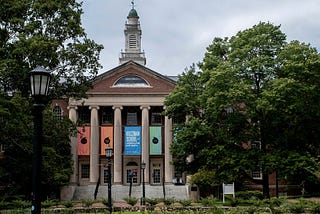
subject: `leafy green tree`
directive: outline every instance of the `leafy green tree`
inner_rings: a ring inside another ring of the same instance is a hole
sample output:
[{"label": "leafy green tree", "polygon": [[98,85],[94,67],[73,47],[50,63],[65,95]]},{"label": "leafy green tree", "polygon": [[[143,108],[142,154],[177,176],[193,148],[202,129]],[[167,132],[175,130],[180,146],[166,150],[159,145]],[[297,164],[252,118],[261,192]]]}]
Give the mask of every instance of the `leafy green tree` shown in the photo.
[{"label": "leafy green tree", "polygon": [[[208,48],[203,61],[198,65],[203,72],[198,72],[191,80],[196,80],[201,89],[196,96],[183,97],[190,94],[190,87],[184,85],[188,80],[178,82],[176,89],[167,97],[165,102],[167,106],[166,114],[170,116],[185,114],[187,120],[175,135],[176,139],[172,146],[172,150],[177,166],[193,173],[199,170],[214,171],[215,183],[235,181],[240,182],[251,178],[251,171],[261,170],[263,191],[265,197],[269,197],[269,174],[276,171],[280,172],[281,176],[303,174],[307,173],[315,179],[315,173],[319,169],[317,163],[319,138],[318,134],[319,110],[319,83],[318,78],[319,72],[318,61],[319,55],[316,50],[297,42],[286,43],[286,36],[280,30],[280,26],[262,22],[249,29],[241,31],[229,39],[215,38]],[[176,102],[195,108],[183,111],[177,107]],[[194,159],[191,163],[187,162],[187,157],[192,154]],[[202,112],[196,116],[189,112]],[[306,107],[310,108],[309,112],[305,113]],[[179,93],[183,98],[179,102]]]},{"label": "leafy green tree", "polygon": [[[30,96],[30,82],[28,73],[37,66],[42,66],[51,71],[52,77],[50,88],[50,99],[73,96],[77,98],[85,96],[85,92],[91,87],[90,81],[101,67],[98,61],[100,52],[103,47],[88,38],[81,24],[82,4],[75,0],[5,0],[1,2],[0,13],[0,118],[2,123],[0,143],[5,144],[5,158],[0,161],[1,185],[6,187],[4,192],[8,195],[23,194],[26,198],[30,197],[32,146],[33,139],[32,108]],[[52,116],[47,112],[44,116],[44,128],[45,142],[43,146],[43,163],[42,190],[45,195],[55,194],[59,187],[67,183],[72,172],[71,163],[69,138],[73,133],[74,125],[66,118],[61,121],[54,121]]]},{"label": "leafy green tree", "polygon": [[[33,131],[32,117],[30,113],[32,109],[27,99],[16,94],[11,100],[1,104],[2,108],[10,108],[10,111],[15,113],[6,114],[3,118],[3,122],[4,126],[1,130],[1,143],[5,147],[4,159],[0,161],[1,182],[4,187],[3,196],[10,197],[14,195],[23,195],[27,200],[30,197],[31,187],[33,142]],[[42,182],[42,195],[48,197],[58,197],[60,188],[68,183],[72,170],[71,151],[69,137],[75,133],[75,126],[67,117],[60,120],[55,119],[49,107],[45,112],[44,117],[44,132],[43,153]]]},{"label": "leafy green tree", "polygon": [[26,96],[29,90],[29,79],[27,73],[39,65],[53,71],[53,79],[51,85],[51,93],[52,97],[59,97],[67,95],[78,96],[83,96],[90,85],[89,80],[98,73],[97,72],[101,67],[98,61],[100,51],[103,47],[88,38],[81,24],[81,15],[82,13],[81,4],[74,0],[51,0],[47,1],[37,0],[4,0],[1,4],[0,13],[0,89],[4,91],[20,91]]}]

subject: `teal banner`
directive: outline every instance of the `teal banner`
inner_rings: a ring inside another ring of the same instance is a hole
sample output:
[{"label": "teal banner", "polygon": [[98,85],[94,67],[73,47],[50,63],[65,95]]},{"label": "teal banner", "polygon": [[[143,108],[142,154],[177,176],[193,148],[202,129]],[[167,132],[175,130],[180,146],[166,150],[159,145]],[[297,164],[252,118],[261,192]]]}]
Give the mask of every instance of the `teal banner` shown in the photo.
[{"label": "teal banner", "polygon": [[150,128],[149,126],[150,132],[150,145],[150,155],[161,155],[162,153],[162,127],[160,126],[151,126]]},{"label": "teal banner", "polygon": [[124,152],[125,155],[141,155],[141,127],[139,126],[126,126],[124,132],[124,141],[125,145]]}]

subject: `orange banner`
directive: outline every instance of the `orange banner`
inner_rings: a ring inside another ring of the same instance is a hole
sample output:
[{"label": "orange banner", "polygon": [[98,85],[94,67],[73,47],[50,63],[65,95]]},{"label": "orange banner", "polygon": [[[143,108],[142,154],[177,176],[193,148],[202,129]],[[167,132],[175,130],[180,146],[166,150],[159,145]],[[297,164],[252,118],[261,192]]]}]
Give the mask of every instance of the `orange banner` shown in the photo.
[{"label": "orange banner", "polygon": [[90,155],[90,126],[86,126],[84,127],[79,127],[77,128],[78,132],[78,155]]},{"label": "orange banner", "polygon": [[106,147],[112,147],[113,149],[113,126],[104,126],[100,127],[100,153],[101,155],[105,155],[105,151]]}]

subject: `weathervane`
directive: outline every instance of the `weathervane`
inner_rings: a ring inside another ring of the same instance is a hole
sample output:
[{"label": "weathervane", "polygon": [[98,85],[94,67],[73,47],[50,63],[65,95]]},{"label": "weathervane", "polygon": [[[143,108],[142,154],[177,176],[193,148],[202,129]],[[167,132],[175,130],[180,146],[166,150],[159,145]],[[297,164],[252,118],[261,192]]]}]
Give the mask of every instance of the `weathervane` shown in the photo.
[{"label": "weathervane", "polygon": [[134,0],[131,1],[132,7],[133,10],[135,6]]}]

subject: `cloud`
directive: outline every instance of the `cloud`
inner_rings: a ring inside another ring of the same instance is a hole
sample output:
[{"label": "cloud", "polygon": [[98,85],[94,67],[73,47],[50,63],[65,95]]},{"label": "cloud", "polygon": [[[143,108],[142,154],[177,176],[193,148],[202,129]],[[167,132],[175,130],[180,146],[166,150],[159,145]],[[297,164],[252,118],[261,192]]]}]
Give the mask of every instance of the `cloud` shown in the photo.
[{"label": "cloud", "polygon": [[[270,22],[276,25],[281,25],[281,30],[286,34],[289,41],[296,39],[302,42],[309,43],[319,50],[320,42],[319,22],[320,18],[320,5],[318,0],[236,0],[206,0],[196,1],[174,0],[147,0],[136,0],[136,9],[140,18],[142,33],[142,47],[145,51],[147,60],[147,67],[165,75],[176,75],[182,73],[186,67],[201,60],[204,55],[207,46],[211,44],[214,37],[231,37],[239,31],[249,28],[261,21]],[[93,39],[98,43],[103,44],[105,48],[100,57],[104,68],[101,72],[108,70],[118,65],[118,57],[120,50],[124,48],[124,25],[131,7],[130,0],[84,0],[83,7],[84,13],[82,17],[84,26],[89,37]]]}]

